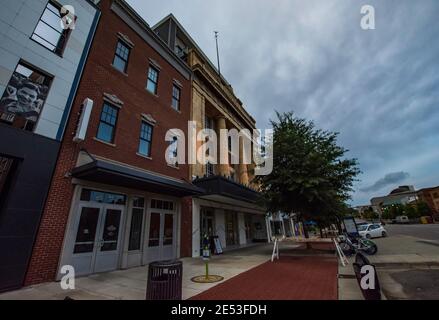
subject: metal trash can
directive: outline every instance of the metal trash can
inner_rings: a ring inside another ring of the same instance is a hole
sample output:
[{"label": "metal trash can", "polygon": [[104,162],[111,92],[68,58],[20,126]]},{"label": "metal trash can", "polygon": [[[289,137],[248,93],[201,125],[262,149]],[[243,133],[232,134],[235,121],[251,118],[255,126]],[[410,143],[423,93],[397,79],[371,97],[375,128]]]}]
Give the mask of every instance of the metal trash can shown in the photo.
[{"label": "metal trash can", "polygon": [[149,264],[148,279],[147,285],[146,300],[182,300],[182,281],[183,265],[181,261],[157,261]]}]

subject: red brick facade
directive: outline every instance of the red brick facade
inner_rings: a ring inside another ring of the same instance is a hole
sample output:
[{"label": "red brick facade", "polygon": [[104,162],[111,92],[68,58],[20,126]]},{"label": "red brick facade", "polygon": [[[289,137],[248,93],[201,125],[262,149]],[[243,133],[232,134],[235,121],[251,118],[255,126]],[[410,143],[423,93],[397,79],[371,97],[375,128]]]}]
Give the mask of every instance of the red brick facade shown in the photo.
[{"label": "red brick facade", "polygon": [[[25,285],[55,280],[71,205],[74,187],[68,173],[75,167],[80,149],[84,148],[92,154],[179,179],[189,180],[188,165],[182,165],[177,169],[167,165],[165,159],[165,151],[168,145],[165,141],[165,135],[168,129],[177,128],[187,131],[187,123],[190,119],[191,83],[153,49],[133,30],[126,24],[110,9],[111,0],[103,0],[100,4],[102,15],[67,126],[53,180],[27,274]],[[119,113],[115,134],[114,146],[107,145],[94,139],[96,136],[103,104],[104,93],[116,95],[124,103]],[[153,134],[151,160],[137,155],[141,125],[141,114],[150,114],[157,122]],[[191,199],[185,197],[182,201],[181,238],[181,256],[191,256],[192,226]],[[81,104],[86,97],[95,101],[85,141],[79,144],[72,141],[79,115]],[[135,44],[131,50],[126,74],[119,72],[112,65],[118,39],[118,32],[125,35]],[[149,58],[160,64],[160,70],[157,96],[146,91],[147,74],[150,63]],[[172,97],[172,88],[174,79],[183,85],[181,92],[181,111],[177,112],[171,107]]]}]

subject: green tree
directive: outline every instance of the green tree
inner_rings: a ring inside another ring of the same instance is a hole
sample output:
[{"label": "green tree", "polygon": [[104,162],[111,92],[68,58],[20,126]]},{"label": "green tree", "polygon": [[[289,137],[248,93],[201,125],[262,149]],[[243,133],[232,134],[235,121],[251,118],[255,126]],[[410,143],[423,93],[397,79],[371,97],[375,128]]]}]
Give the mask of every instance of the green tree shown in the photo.
[{"label": "green tree", "polygon": [[404,207],[404,211],[406,216],[410,219],[414,219],[420,217],[418,212],[416,206],[411,204],[406,204]]},{"label": "green tree", "polygon": [[365,218],[367,220],[374,220],[379,218],[378,212],[377,214],[372,208],[369,208],[363,212],[363,218]]},{"label": "green tree", "polygon": [[355,178],[360,172],[357,160],[344,158],[347,150],[337,145],[337,133],[316,129],[313,122],[294,117],[292,112],[281,114],[277,112],[277,121],[271,121],[274,132],[274,136],[270,146],[273,150],[273,172],[269,175],[256,177],[256,181],[261,185],[264,205],[272,212],[280,211],[297,213],[302,220],[312,219],[326,224],[338,215],[342,215],[348,207],[344,204],[349,198]]},{"label": "green tree", "polygon": [[431,216],[432,214],[432,212],[430,208],[426,202],[417,202],[416,205],[416,209],[418,213],[418,217],[427,216]]}]

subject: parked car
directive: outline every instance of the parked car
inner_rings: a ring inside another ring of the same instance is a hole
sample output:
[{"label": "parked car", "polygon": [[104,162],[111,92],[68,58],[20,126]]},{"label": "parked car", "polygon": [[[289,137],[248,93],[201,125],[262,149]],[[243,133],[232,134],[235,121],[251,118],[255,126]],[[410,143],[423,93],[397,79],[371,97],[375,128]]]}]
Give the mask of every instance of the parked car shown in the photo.
[{"label": "parked car", "polygon": [[406,216],[397,216],[393,221],[394,224],[406,224],[410,222],[408,217]]},{"label": "parked car", "polygon": [[358,227],[359,234],[363,237],[368,239],[380,237],[387,237],[387,232],[385,228],[380,224],[369,224],[367,225],[362,225]]}]

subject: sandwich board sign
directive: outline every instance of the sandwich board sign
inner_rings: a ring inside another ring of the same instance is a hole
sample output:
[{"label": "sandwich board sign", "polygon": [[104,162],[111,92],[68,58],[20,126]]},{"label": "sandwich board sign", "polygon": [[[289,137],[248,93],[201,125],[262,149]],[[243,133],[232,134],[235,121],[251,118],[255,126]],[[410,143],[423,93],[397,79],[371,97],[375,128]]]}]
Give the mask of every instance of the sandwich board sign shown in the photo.
[{"label": "sandwich board sign", "polygon": [[357,227],[357,225],[354,217],[344,217],[343,220],[343,224],[344,222],[345,229],[348,235],[354,236],[358,236],[359,234]]},{"label": "sandwich board sign", "polygon": [[223,251],[220,240],[219,241],[219,237],[214,237],[213,240],[214,240],[215,250],[215,254],[222,254],[223,252]]}]

